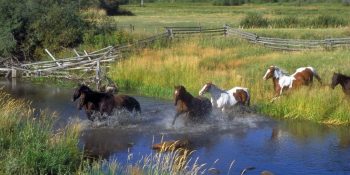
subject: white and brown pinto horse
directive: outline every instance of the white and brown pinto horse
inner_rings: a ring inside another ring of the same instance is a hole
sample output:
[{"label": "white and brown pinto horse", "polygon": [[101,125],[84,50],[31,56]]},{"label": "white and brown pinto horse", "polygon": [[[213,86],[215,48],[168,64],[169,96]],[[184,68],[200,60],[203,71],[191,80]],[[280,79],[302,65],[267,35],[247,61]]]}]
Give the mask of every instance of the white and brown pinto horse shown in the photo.
[{"label": "white and brown pinto horse", "polygon": [[199,92],[199,95],[202,95],[208,92],[211,96],[211,101],[213,108],[217,108],[222,110],[222,112],[225,112],[225,110],[239,104],[250,106],[250,96],[249,92],[247,88],[239,87],[235,87],[231,89],[226,91],[219,88],[215,85],[211,83],[206,83],[201,89]]},{"label": "white and brown pinto horse", "polygon": [[271,77],[274,85],[275,94],[275,98],[274,99],[279,96],[282,95],[283,90],[288,89],[297,88],[301,86],[302,85],[308,85],[312,84],[313,80],[313,76],[314,77],[322,84],[321,78],[319,76],[316,71],[313,67],[304,67],[298,68],[294,74],[290,75],[288,75],[279,68],[276,66],[270,66],[267,70],[263,78],[265,80],[267,80]]}]

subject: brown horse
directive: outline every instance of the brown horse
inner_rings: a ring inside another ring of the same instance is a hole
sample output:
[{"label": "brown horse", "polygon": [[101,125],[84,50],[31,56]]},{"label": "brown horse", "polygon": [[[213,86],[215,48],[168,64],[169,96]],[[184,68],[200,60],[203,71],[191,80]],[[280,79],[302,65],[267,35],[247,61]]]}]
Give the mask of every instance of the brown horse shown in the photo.
[{"label": "brown horse", "polygon": [[[102,115],[105,111],[109,116],[112,112],[113,108],[122,109],[126,109],[131,112],[135,111],[140,113],[141,112],[141,108],[139,102],[134,98],[130,96],[124,95],[118,95],[114,96],[112,93],[96,92],[92,91],[91,89],[84,85],[79,85],[79,86],[76,90],[73,96],[73,100],[74,102],[77,98],[81,98],[80,99],[78,106],[79,111],[80,110],[84,107],[88,119],[93,121],[92,114],[96,111],[101,113]],[[111,99],[114,101],[107,101],[109,102],[108,107],[112,107],[112,109],[108,108],[108,110],[104,111],[100,110],[99,104],[94,103],[91,99],[96,97],[99,94],[103,94],[113,98]],[[82,89],[86,89],[88,88],[90,90],[80,90]]]},{"label": "brown horse", "polygon": [[334,89],[339,83],[342,87],[342,89],[344,93],[348,96],[350,96],[350,77],[339,73],[333,73],[332,81],[331,86],[332,89]]},{"label": "brown horse", "polygon": [[272,78],[273,83],[274,85],[275,95],[276,97],[282,95],[283,90],[288,89],[297,88],[301,86],[302,85],[308,85],[312,84],[313,80],[313,76],[314,77],[322,84],[321,78],[319,76],[316,71],[313,67],[306,67],[298,68],[294,74],[290,75],[285,74],[281,69],[276,66],[270,66],[267,70],[263,78],[265,80]]},{"label": "brown horse", "polygon": [[194,121],[198,121],[203,119],[210,114],[212,110],[212,106],[210,101],[208,98],[202,97],[194,97],[188,92],[186,90],[184,86],[180,85],[181,86],[175,86],[175,90],[174,97],[176,109],[176,114],[172,123],[174,125],[176,120],[179,115],[184,114],[191,120]]},{"label": "brown horse", "polygon": [[110,93],[96,92],[90,89],[88,86],[84,85],[79,85],[75,90],[74,94],[73,95],[72,101],[74,101],[80,98],[80,101],[78,107],[80,109],[85,108],[87,116],[89,120],[93,120],[90,115],[94,112],[92,111],[97,111],[101,113],[101,115],[105,113],[110,116],[115,106],[115,102],[113,94]]}]

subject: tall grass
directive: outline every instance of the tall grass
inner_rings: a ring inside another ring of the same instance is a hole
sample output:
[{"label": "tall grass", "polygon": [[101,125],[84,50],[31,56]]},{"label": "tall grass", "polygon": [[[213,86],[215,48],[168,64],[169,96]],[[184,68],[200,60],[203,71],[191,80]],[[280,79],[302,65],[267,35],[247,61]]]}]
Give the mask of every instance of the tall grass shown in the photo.
[{"label": "tall grass", "polygon": [[30,104],[23,100],[14,99],[2,91],[0,91],[0,160],[0,174],[67,174],[74,171],[79,167],[81,154],[77,146],[78,143],[79,125],[70,125],[63,129],[53,134],[53,126],[52,126],[55,116],[54,114],[46,114],[45,112],[41,111],[39,116],[34,117],[34,110],[30,108]]},{"label": "tall grass", "polygon": [[[173,43],[172,47],[164,48],[146,49],[139,53],[133,55],[128,59],[122,61],[112,67],[110,75],[118,84],[121,87],[130,90],[135,90],[144,95],[155,96],[165,98],[172,98],[173,90],[173,85],[182,84],[194,95],[198,94],[199,89],[207,82],[211,81],[221,87],[227,89],[236,86],[244,86],[250,88],[253,104],[259,112],[263,114],[279,117],[305,119],[323,123],[344,124],[349,124],[350,111],[347,107],[348,102],[343,100],[344,96],[339,87],[332,91],[327,86],[330,82],[333,71],[339,71],[350,75],[349,67],[350,51],[342,48],[329,51],[324,50],[292,52],[275,51],[258,45],[253,45],[239,39],[223,37],[211,38],[203,38],[199,37]],[[276,65],[286,70],[290,73],[294,72],[296,68],[306,66],[311,66],[315,67],[323,80],[324,87],[315,82],[313,87],[295,91],[283,96],[277,102],[273,103],[269,102],[273,95],[273,87],[271,81],[263,81],[262,78],[267,68],[271,65]]]},{"label": "tall grass", "polygon": [[122,165],[116,161],[96,161],[90,164],[91,165],[86,164],[84,170],[77,173],[79,174],[114,174],[137,175],[151,175],[184,174],[190,175],[203,174],[207,173],[210,167],[205,164],[199,164],[198,161],[199,158],[195,159],[191,159],[191,151],[186,149],[175,149],[173,145],[163,145],[161,149],[157,152],[152,153],[144,156],[139,160],[134,163],[129,163],[133,161],[133,157],[132,153],[128,153],[128,162],[126,165]]}]

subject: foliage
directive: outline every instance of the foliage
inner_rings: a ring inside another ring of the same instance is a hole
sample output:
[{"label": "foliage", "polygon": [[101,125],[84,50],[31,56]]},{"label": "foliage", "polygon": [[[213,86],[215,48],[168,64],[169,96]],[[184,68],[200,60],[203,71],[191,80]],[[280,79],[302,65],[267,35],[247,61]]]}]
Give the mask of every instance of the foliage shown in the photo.
[{"label": "foliage", "polygon": [[85,24],[78,14],[77,5],[75,1],[68,1],[48,0],[44,2],[37,0],[14,0],[12,1],[0,0],[0,14],[1,12],[0,22],[5,25],[0,26],[0,51],[0,55],[5,57],[14,55],[20,60],[25,60],[32,59],[37,56],[41,49],[48,48],[56,50],[60,50],[60,47],[73,47],[82,42],[82,35],[84,31]]},{"label": "foliage", "polygon": [[81,160],[81,153],[78,148],[79,125],[69,125],[65,128],[53,134],[53,123],[55,115],[46,113],[43,111],[35,111],[31,109],[28,102],[11,98],[10,96],[2,91],[0,91],[0,158],[0,174],[68,174],[77,170]]}]

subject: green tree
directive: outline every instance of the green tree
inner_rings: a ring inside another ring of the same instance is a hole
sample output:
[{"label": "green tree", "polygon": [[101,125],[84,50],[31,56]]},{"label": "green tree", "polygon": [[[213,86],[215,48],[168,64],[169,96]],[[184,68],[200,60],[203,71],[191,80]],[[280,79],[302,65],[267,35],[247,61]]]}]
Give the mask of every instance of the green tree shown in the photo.
[{"label": "green tree", "polygon": [[3,25],[0,25],[0,56],[5,57],[13,56],[17,57],[20,61],[25,60],[33,60],[43,48],[49,48],[56,51],[61,49],[63,47],[74,47],[82,42],[82,38],[86,25],[79,15],[79,6],[78,1],[58,0],[14,0],[10,1],[4,0],[0,0],[0,23]]}]

